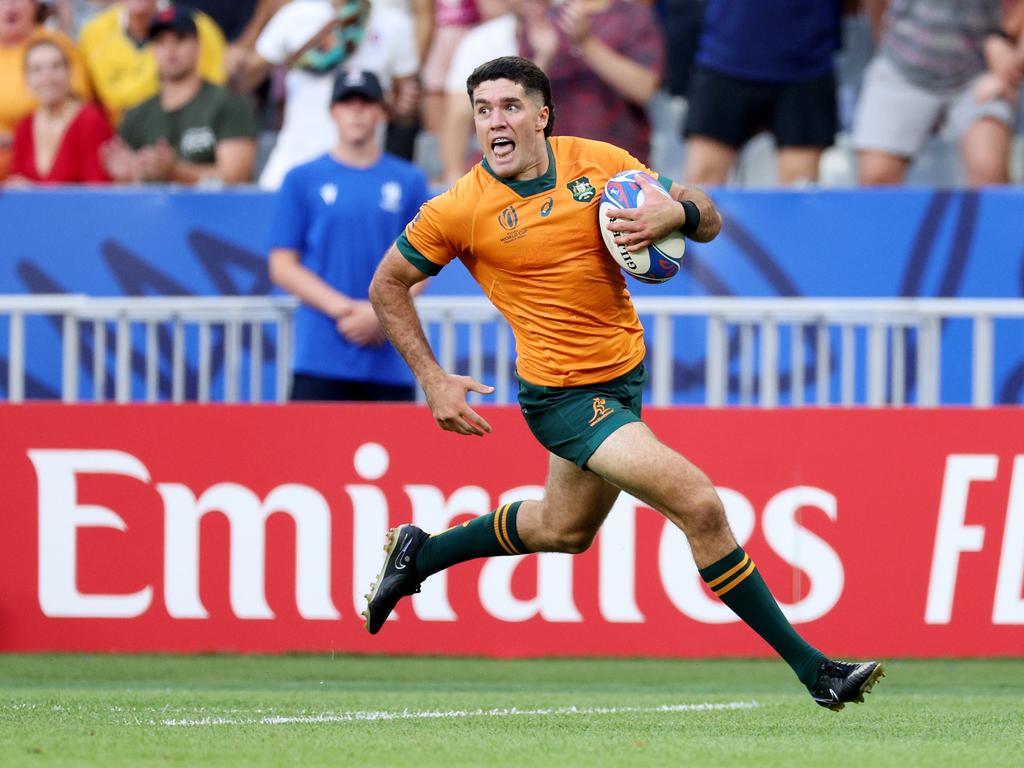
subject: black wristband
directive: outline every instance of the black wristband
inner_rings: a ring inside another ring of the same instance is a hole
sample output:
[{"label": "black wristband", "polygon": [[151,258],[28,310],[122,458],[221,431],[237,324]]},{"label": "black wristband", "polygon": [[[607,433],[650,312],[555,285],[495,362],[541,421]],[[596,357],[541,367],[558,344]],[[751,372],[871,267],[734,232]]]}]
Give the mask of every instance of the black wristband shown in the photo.
[{"label": "black wristband", "polygon": [[691,235],[696,232],[699,227],[701,218],[700,211],[697,205],[692,200],[683,200],[681,203],[685,216],[684,222],[681,228],[682,233],[687,236]]}]

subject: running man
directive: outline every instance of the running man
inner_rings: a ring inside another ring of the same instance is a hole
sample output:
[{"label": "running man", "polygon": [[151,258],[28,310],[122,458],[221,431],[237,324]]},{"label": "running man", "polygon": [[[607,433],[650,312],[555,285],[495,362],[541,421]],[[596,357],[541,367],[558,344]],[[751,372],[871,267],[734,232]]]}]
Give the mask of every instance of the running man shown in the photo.
[{"label": "running man", "polygon": [[[509,503],[489,514],[432,536],[410,524],[390,530],[384,565],[367,598],[366,629],[376,634],[401,598],[414,593],[429,575],[473,558],[541,552],[581,553],[589,547],[621,489],[663,514],[687,535],[699,572],[709,588],[784,658],[819,705],[838,711],[847,702],[859,702],[884,673],[878,662],[847,663],[830,660],[802,639],[785,618],[753,562],[735,540],[714,486],[701,470],[659,440],[641,419],[641,393],[645,380],[643,331],[620,271],[603,244],[597,223],[598,194],[611,175],[643,167],[637,159],[610,144],[552,135],[554,109],[547,75],[526,59],[506,56],[480,65],[466,81],[484,159],[446,193],[426,203],[382,261],[370,286],[370,298],[385,330],[418,379],[439,427],[459,434],[482,436],[492,429],[467,403],[467,392],[492,393],[494,388],[443,370],[433,356],[411,299],[411,288],[458,257],[513,327],[518,353],[519,401],[531,431],[551,455],[543,500]],[[672,195],[647,194],[642,207],[619,211],[612,226],[617,242],[637,250],[677,229],[700,243],[716,237],[722,218],[707,195],[651,173]]]}]

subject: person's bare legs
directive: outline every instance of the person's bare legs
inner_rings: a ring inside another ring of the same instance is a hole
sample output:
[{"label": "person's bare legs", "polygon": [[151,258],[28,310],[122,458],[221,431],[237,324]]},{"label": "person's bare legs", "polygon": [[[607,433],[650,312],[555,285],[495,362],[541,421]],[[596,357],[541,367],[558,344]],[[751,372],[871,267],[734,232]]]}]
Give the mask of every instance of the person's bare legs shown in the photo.
[{"label": "person's bare legs", "polygon": [[737,149],[711,138],[699,135],[691,135],[686,139],[684,176],[685,183],[701,186],[720,186],[726,183],[738,156]]},{"label": "person's bare legs", "polygon": [[[708,587],[787,661],[804,684],[817,691],[826,657],[804,641],[786,619],[750,557],[737,543],[729,527],[723,504],[709,478],[686,458],[660,441],[645,423],[633,422],[620,427],[603,442],[587,463],[591,471],[659,511],[686,534],[701,576]],[[874,671],[872,667],[863,671],[866,676]]]},{"label": "person's bare legs", "polygon": [[910,164],[910,158],[875,150],[863,150],[858,153],[858,183],[863,186],[896,185],[902,183]]},{"label": "person's bare legs", "polygon": [[971,186],[999,185],[1009,183],[1009,161],[1012,139],[1011,131],[1005,123],[992,118],[982,118],[971,125],[961,139],[960,148],[967,184]]},{"label": "person's bare legs", "polygon": [[719,560],[737,548],[737,543],[729,527],[721,500],[706,474],[680,454],[662,443],[643,422],[634,422],[619,428],[603,442],[588,462],[588,467],[592,472],[644,502],[664,515],[687,536],[698,568],[703,568]]},{"label": "person's bare legs", "polygon": [[531,551],[581,553],[589,547],[612,506],[620,491],[598,475],[581,469],[567,460],[549,453],[549,467],[544,496],[541,501],[524,501],[519,509],[517,523],[519,534]]},{"label": "person's bare legs", "polygon": [[820,160],[823,150],[819,147],[780,147],[777,152],[777,166],[778,184],[789,186],[806,182],[814,182],[818,180]]}]

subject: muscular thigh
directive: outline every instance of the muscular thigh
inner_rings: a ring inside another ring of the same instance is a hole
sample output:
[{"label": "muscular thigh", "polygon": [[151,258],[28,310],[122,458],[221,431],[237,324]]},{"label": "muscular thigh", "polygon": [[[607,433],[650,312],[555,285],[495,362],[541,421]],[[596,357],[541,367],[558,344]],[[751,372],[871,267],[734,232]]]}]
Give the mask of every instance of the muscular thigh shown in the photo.
[{"label": "muscular thigh", "polygon": [[644,422],[635,422],[624,426],[611,435],[592,456],[588,464],[590,470],[615,486],[629,493],[677,522],[686,519],[688,510],[693,508],[695,500],[705,497],[712,486],[706,474],[686,458],[660,441]]}]

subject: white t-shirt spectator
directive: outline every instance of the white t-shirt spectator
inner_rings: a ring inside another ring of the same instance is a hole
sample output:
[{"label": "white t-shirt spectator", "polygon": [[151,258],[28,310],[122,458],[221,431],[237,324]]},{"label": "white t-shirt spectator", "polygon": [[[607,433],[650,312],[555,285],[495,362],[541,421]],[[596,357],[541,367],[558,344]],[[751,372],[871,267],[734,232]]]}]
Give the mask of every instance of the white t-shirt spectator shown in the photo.
[{"label": "white t-shirt spectator", "polygon": [[[285,108],[283,124],[275,146],[259,180],[261,188],[273,190],[278,188],[289,170],[330,150],[337,140],[337,130],[330,116],[330,96],[335,72],[319,74],[292,67],[285,76]],[[372,3],[363,39],[354,53],[342,63],[344,68],[369,70],[378,77],[387,92],[393,79],[415,75],[419,64],[413,25],[408,16],[390,6]],[[297,0],[281,8],[270,20],[256,42],[256,53],[270,64],[281,65],[333,19],[335,10],[330,0]]]}]

